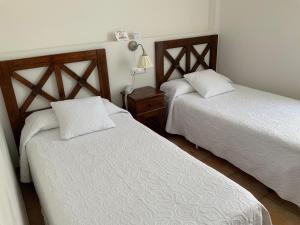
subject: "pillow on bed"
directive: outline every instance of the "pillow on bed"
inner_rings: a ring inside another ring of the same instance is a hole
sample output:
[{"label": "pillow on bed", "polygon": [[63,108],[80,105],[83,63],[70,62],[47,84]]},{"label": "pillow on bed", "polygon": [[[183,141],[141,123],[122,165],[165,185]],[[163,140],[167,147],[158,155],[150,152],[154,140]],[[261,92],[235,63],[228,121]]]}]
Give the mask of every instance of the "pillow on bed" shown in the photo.
[{"label": "pillow on bed", "polygon": [[176,79],[165,82],[161,85],[160,90],[166,93],[167,101],[168,102],[169,102],[176,97],[184,94],[193,92],[196,90],[183,78],[181,79]]},{"label": "pillow on bed", "polygon": [[184,75],[184,77],[190,84],[202,97],[207,98],[229,92],[234,90],[234,87],[231,85],[232,81],[228,78],[223,75],[219,74],[213,70],[206,70],[202,71],[198,71],[193,73],[191,73]]},{"label": "pillow on bed", "polygon": [[[25,120],[25,124],[30,124],[30,126],[37,127],[39,131],[49,130],[51,129],[58,128],[59,124],[56,116],[52,108],[51,109],[47,109],[34,112],[28,116]],[[120,112],[126,112],[126,111],[113,104],[108,100],[104,98],[102,98],[104,104],[107,111],[108,115],[112,115],[117,113]]]},{"label": "pillow on bed", "polygon": [[79,99],[68,100],[56,102],[52,102],[51,105],[56,115],[59,122],[60,130],[60,135],[62,139],[69,139],[78,136],[97,131],[111,128],[115,127],[114,122],[110,119],[103,102],[100,96]]}]

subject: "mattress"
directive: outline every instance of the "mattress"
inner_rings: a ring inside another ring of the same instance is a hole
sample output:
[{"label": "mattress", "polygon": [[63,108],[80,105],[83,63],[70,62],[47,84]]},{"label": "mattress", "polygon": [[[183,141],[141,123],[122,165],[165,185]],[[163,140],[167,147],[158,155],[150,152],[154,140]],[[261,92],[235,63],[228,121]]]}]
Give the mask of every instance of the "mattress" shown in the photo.
[{"label": "mattress", "polygon": [[195,92],[179,96],[172,100],[172,107],[168,118],[167,131],[174,134],[182,135],[192,142],[214,153],[214,154],[227,160],[246,172],[250,174],[277,192],[281,197],[294,203],[300,206],[300,102],[296,100],[253,89],[238,85],[234,85],[236,90],[232,92],[227,93],[207,99],[205,99]]},{"label": "mattress", "polygon": [[38,194],[46,220],[48,225],[134,225],[183,224],[187,225],[206,224],[241,224],[267,225],[271,224],[268,212],[250,193],[240,186],[213,169],[207,166],[186,153],[173,144],[136,121],[128,114],[121,113],[110,116],[117,126],[115,128],[77,137],[67,141],[62,141],[59,137],[59,129],[54,129],[40,132],[27,142],[26,149],[32,178]]}]

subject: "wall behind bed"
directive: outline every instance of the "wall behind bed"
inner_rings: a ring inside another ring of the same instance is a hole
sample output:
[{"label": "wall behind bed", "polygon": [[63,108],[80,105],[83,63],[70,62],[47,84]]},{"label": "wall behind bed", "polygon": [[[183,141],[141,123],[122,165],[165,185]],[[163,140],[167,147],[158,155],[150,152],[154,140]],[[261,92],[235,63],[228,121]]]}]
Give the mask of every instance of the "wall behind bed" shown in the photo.
[{"label": "wall behind bed", "polygon": [[233,0],[220,1],[220,32],[219,55],[219,71],[229,76],[238,83],[260,89],[295,98],[300,99],[300,91],[299,87],[300,81],[300,28],[299,24],[300,18],[300,0],[253,0],[249,1]]},{"label": "wall behind bed", "polygon": [[[154,62],[154,41],[208,34],[215,31],[216,17],[215,5],[218,0],[144,0],[131,0],[127,1],[121,0],[114,1],[108,0],[54,0],[50,1],[30,0],[25,1],[13,0],[0,0],[0,25],[1,29],[0,42],[0,60],[4,60],[65,52],[99,48],[105,48],[107,52],[108,68],[113,102],[120,105],[121,101],[119,92],[130,82],[129,70],[132,65],[132,60],[136,60],[137,56],[127,50],[127,43],[113,41],[112,32],[117,30],[138,31],[143,35],[141,41]],[[17,160],[17,152],[12,135],[1,93],[0,98],[0,120],[3,126],[15,164]],[[146,74],[139,75],[136,80],[136,86],[155,85],[154,69],[150,69]]]},{"label": "wall behind bed", "polygon": [[8,149],[5,139],[3,130],[0,124],[0,175],[1,179],[0,192],[0,225],[28,225],[28,221],[22,197],[14,171]]}]

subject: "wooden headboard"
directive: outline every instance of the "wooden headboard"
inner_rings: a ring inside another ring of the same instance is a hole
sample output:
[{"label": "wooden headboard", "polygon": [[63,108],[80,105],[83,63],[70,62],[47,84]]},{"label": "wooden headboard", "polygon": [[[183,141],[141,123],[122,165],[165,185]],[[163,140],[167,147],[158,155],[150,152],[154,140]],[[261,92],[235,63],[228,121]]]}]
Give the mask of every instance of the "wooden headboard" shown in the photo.
[{"label": "wooden headboard", "polygon": [[[155,53],[156,75],[156,87],[159,88],[163,82],[168,81],[173,73],[176,69],[182,77],[185,73],[195,72],[201,64],[204,69],[212,69],[216,70],[217,53],[218,41],[218,35],[208,35],[210,36],[205,36],[172,40],[157,42],[155,44]],[[182,48],[177,56],[178,57],[172,57],[168,50],[176,48]],[[206,45],[202,53],[199,53],[195,47],[196,45]],[[169,61],[171,65],[169,69],[165,72],[165,58]],[[181,66],[180,62],[185,55],[185,66]],[[196,59],[194,64],[192,66],[192,62],[191,57],[193,53]],[[205,61],[205,57],[209,52],[209,61],[207,64]]]},{"label": "wooden headboard", "polygon": [[[37,96],[40,96],[50,102],[75,98],[82,87],[89,91],[92,95],[101,96],[110,100],[110,91],[107,66],[106,55],[105,49],[99,49],[97,50],[93,50],[60,54],[21,59],[5,61],[0,62],[0,84],[11,125],[16,143],[19,144],[20,132],[24,125],[25,118],[32,112],[28,111],[29,107]],[[45,72],[39,77],[37,82],[31,82],[18,72],[42,67],[46,68]],[[24,102],[18,105],[15,88],[13,84],[13,80],[21,84],[30,89],[30,94],[26,97]],[[49,93],[42,89],[51,76],[56,80],[55,84],[58,97],[54,97]],[[77,74],[66,64],[88,62],[87,68],[83,74]],[[66,93],[62,73],[66,74],[71,79],[76,83],[68,95]],[[88,81],[89,76],[96,71],[99,84],[100,90],[91,85]],[[33,111],[45,109],[46,108],[39,108]]]}]

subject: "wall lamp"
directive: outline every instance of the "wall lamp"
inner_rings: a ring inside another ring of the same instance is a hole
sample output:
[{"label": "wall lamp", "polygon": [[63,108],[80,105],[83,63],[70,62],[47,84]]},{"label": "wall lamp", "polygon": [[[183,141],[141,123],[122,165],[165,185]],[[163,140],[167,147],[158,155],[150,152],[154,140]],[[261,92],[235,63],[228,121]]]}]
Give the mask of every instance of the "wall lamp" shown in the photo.
[{"label": "wall lamp", "polygon": [[137,66],[137,68],[142,68],[146,70],[148,68],[153,67],[153,65],[150,58],[147,54],[142,44],[139,44],[135,41],[130,41],[128,45],[129,50],[132,51],[136,51],[140,45],[140,48],[141,46],[143,52],[139,59]]},{"label": "wall lamp", "polygon": [[[139,44],[135,41],[131,41],[128,43],[128,47],[130,51],[136,51],[140,45],[141,49],[142,47],[142,54],[139,58],[138,63],[136,68],[132,68],[132,74],[131,72],[132,78],[132,80],[131,85],[126,86],[125,91],[126,95],[132,93],[134,89],[135,77],[136,74],[143,73],[149,68],[153,67],[153,65],[150,58],[147,54],[142,44]],[[127,97],[126,98],[127,100]]]}]

